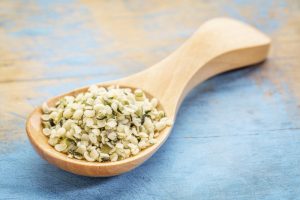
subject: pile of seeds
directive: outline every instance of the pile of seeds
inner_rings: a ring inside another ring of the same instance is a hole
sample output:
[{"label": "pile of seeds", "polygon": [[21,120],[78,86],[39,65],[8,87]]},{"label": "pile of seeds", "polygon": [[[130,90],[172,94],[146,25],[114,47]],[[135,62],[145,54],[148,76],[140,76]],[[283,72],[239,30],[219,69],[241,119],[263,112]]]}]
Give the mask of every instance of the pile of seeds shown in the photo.
[{"label": "pile of seeds", "polygon": [[170,126],[172,122],[166,117],[164,112],[157,109],[158,101],[156,98],[149,99],[142,90],[137,89],[133,92],[130,88],[120,88],[117,86],[112,86],[107,88],[94,86],[91,86],[86,93],[80,93],[76,96],[66,96],[59,100],[54,107],[49,108],[45,102],[42,107],[43,114],[42,117],[43,133],[49,138],[48,143],[53,146],[57,151],[65,153],[71,158],[82,159],[92,162],[115,161],[124,159],[137,154],[142,150],[156,143],[156,138],[165,127]]}]

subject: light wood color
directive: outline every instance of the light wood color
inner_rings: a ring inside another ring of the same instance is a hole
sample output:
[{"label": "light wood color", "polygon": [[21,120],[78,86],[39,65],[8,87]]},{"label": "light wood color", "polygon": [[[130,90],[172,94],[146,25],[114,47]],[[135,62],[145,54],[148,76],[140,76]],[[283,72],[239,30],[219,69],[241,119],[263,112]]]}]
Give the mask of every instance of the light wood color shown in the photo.
[{"label": "light wood color", "polygon": [[[149,96],[153,96],[159,99],[161,107],[170,119],[175,120],[177,110],[186,94],[196,85],[211,77],[223,72],[247,66],[261,62],[266,58],[270,45],[270,39],[265,35],[254,28],[241,22],[227,18],[215,18],[204,23],[191,38],[186,41],[183,45],[170,55],[155,65],[143,71],[128,77],[122,79],[98,84],[104,86],[114,84],[123,87],[140,88],[144,90]],[[36,108],[27,120],[26,127],[27,133],[30,140],[35,149],[44,159],[57,166],[67,171],[81,175],[99,177],[117,175],[131,170],[140,165],[156,152],[161,145],[165,142],[171,132],[171,128],[166,128],[160,135],[156,144],[144,150],[137,155],[121,161],[101,163],[78,160],[68,158],[65,154],[58,152],[47,143],[47,138],[41,133],[41,108]],[[53,105],[60,98],[65,95],[76,95],[77,93],[86,91],[87,87],[84,87],[48,100],[48,104]]]}]

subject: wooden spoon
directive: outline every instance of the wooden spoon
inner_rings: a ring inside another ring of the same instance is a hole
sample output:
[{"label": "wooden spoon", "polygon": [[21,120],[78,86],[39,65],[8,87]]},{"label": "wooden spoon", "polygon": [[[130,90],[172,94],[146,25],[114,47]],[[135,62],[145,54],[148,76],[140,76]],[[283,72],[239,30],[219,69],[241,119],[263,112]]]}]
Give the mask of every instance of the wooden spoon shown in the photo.
[{"label": "wooden spoon", "polygon": [[[211,77],[226,71],[248,66],[262,61],[266,58],[270,45],[270,38],[249,25],[243,23],[229,18],[215,18],[204,23],[191,38],[186,41],[181,47],[160,62],[149,68],[138,73],[122,79],[98,84],[102,86],[115,85],[122,87],[141,88],[149,95],[159,99],[160,105],[170,119],[175,120],[177,110],[185,96],[193,87]],[[68,158],[65,154],[58,152],[51,146],[47,142],[48,138],[42,133],[41,118],[41,107],[35,109],[28,119],[26,125],[27,134],[35,150],[45,159],[58,167],[70,172],[81,175],[98,177],[118,175],[133,169],[141,164],[157,151],[161,145],[165,142],[171,131],[171,127],[164,129],[157,138],[159,142],[142,151],[137,155],[120,161],[99,163]],[[46,102],[52,107],[58,99],[66,95],[75,95],[81,92],[85,92],[88,87],[83,87],[50,99]]]}]

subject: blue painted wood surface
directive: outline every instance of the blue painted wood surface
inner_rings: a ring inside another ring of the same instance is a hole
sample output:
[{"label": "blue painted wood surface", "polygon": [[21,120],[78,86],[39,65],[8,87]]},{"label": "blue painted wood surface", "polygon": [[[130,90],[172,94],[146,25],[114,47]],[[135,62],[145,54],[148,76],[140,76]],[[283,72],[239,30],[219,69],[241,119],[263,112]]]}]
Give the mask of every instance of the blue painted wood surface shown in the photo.
[{"label": "blue painted wood surface", "polygon": [[[95,1],[0,1],[0,176],[0,199],[178,199],[300,199],[300,142],[299,83],[300,21],[300,8],[298,1],[245,1],[241,0],[213,2],[192,1],[188,2],[176,1],[150,3],[126,1],[113,2]],[[27,116],[33,108],[49,97],[82,86],[106,80],[122,77],[150,66],[165,56],[181,44],[203,22],[213,16],[231,16],[253,24],[273,37],[273,47],[268,61],[256,66],[224,74],[207,81],[193,90],[183,102],[171,135],[163,147],[150,159],[135,170],[119,176],[108,178],[90,178],[74,175],[56,168],[40,158],[34,151],[26,137],[24,125]]]}]

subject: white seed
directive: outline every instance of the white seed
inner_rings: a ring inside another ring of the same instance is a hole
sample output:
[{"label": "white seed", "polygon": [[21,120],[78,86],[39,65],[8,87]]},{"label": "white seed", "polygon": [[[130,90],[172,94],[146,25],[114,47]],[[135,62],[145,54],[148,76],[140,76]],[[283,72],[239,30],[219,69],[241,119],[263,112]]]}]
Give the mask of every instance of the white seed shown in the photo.
[{"label": "white seed", "polygon": [[61,144],[56,144],[54,148],[58,151],[60,152],[65,150],[67,147],[68,146],[64,143],[59,143]]},{"label": "white seed", "polygon": [[122,139],[126,137],[126,134],[122,132],[118,132],[117,135],[119,139]]},{"label": "white seed", "polygon": [[89,91],[93,93],[97,93],[98,88],[97,85],[91,85],[88,90]]},{"label": "white seed", "polygon": [[58,113],[54,111],[55,112],[51,112],[49,116],[49,118],[54,119],[52,120],[56,119],[57,115],[58,117]]},{"label": "white seed", "polygon": [[129,140],[132,144],[138,144],[138,141],[136,137],[132,136],[131,137],[130,135]]},{"label": "white seed", "polygon": [[85,145],[80,144],[76,150],[76,152],[80,153],[81,154],[85,154],[83,153],[87,150]]},{"label": "white seed", "polygon": [[74,156],[72,154],[68,154],[67,158],[68,157],[69,158],[73,158]]},{"label": "white seed", "polygon": [[143,140],[139,142],[138,145],[141,149],[143,149],[147,147],[147,143]]},{"label": "white seed", "polygon": [[46,102],[45,101],[42,105],[42,109],[43,113],[44,113],[48,114],[50,111],[50,110]]},{"label": "white seed", "polygon": [[134,125],[138,127],[141,126],[141,119],[139,118],[133,118],[132,121]]},{"label": "white seed", "polygon": [[57,144],[59,140],[59,138],[55,137],[51,138],[51,136],[48,141],[49,144],[53,146]]},{"label": "white seed", "polygon": [[83,141],[89,141],[89,136],[86,134],[82,134],[81,139]]},{"label": "white seed", "polygon": [[51,118],[50,117],[48,114],[45,114],[41,116],[42,120],[47,121]]},{"label": "white seed", "polygon": [[118,110],[118,104],[115,102],[113,102],[111,106],[111,107],[116,113]]},{"label": "white seed", "polygon": [[149,117],[145,117],[144,122],[144,124],[143,124],[146,129],[150,132],[152,132],[154,130],[154,126],[151,119]]},{"label": "white seed", "polygon": [[97,144],[98,143],[97,138],[97,136],[95,134],[91,133],[89,135],[89,139],[93,144]]},{"label": "white seed", "polygon": [[166,122],[167,126],[172,126],[173,125],[173,121],[171,119],[167,119]]},{"label": "white seed", "polygon": [[99,155],[98,151],[94,148],[95,149],[92,149],[90,153],[90,157],[95,160],[99,157]]},{"label": "white seed", "polygon": [[152,110],[152,106],[151,103],[144,103],[143,108],[144,111],[147,112],[151,111]]},{"label": "white seed", "polygon": [[109,160],[110,158],[109,154],[104,153],[100,153],[100,158],[105,161]]},{"label": "white seed", "polygon": [[105,127],[106,123],[106,121],[104,120],[97,120],[97,126],[100,128]]},{"label": "white seed", "polygon": [[65,132],[66,134],[66,129],[62,127],[63,128],[59,128],[56,132],[57,137],[61,137],[64,136]]},{"label": "white seed", "polygon": [[117,138],[117,134],[114,132],[112,132],[108,134],[107,137],[111,140],[115,140]]},{"label": "white seed", "polygon": [[51,134],[51,130],[48,128],[43,128],[43,130],[42,131],[44,135],[49,136]]},{"label": "white seed", "polygon": [[139,134],[138,135],[142,138],[147,138],[148,136],[148,134],[144,132],[139,132]]},{"label": "white seed", "polygon": [[142,97],[143,95],[143,91],[140,89],[136,89],[134,93],[136,97]]},{"label": "white seed", "polygon": [[75,134],[80,134],[82,131],[82,129],[78,126],[74,124],[73,128],[75,132]]},{"label": "white seed", "polygon": [[88,146],[89,145],[89,141],[81,141],[83,145]]},{"label": "white seed", "polygon": [[111,128],[113,128],[117,126],[117,124],[116,120],[112,119],[109,119],[107,123],[105,124]]},{"label": "white seed", "polygon": [[[70,108],[72,108],[74,110],[80,110],[82,106],[78,103],[72,103],[71,105],[70,103]],[[77,99],[77,98],[76,97],[76,99]],[[78,98],[78,100],[79,100],[79,99]]]},{"label": "white seed", "polygon": [[51,130],[50,138],[52,138],[57,137],[56,130],[54,129]]},{"label": "white seed", "polygon": [[68,104],[70,104],[74,102],[75,98],[72,96],[66,96],[64,97]]},{"label": "white seed", "polygon": [[151,144],[155,144],[157,141],[157,139],[150,139],[149,142]]},{"label": "white seed", "polygon": [[124,147],[125,146],[121,143],[117,143],[116,146],[117,149],[123,149]]},{"label": "white seed", "polygon": [[72,135],[74,136],[74,137],[78,139],[81,139],[81,135],[77,133],[76,133]]},{"label": "white seed", "polygon": [[86,104],[91,105],[93,105],[94,101],[92,98],[88,98],[86,101]]},{"label": "white seed", "polygon": [[128,145],[129,148],[134,149],[138,147],[134,144],[130,143]]},{"label": "white seed", "polygon": [[91,118],[85,118],[85,122],[87,127],[92,127],[94,124],[94,120]]},{"label": "white seed", "polygon": [[160,131],[165,128],[167,124],[165,123],[167,122],[161,121],[159,123],[158,121],[155,125],[155,129],[159,131]]},{"label": "white seed", "polygon": [[63,125],[63,126],[66,130],[70,130],[72,126],[73,122],[74,124],[73,120],[70,119],[66,121]]},{"label": "white seed", "polygon": [[64,118],[68,119],[72,117],[73,113],[71,109],[66,109],[65,111],[64,109],[63,116]]},{"label": "white seed", "polygon": [[94,117],[95,115],[95,111],[93,110],[85,110],[84,112],[84,116],[90,118]]},{"label": "white seed", "polygon": [[83,157],[79,155],[74,155],[75,158],[81,160]]},{"label": "white seed", "polygon": [[84,155],[83,153],[85,159],[90,162],[92,162],[96,160],[92,158],[91,158],[87,150],[85,153],[84,151]]},{"label": "white seed", "polygon": [[105,106],[105,112],[106,114],[111,115],[112,114],[112,110],[110,106]]},{"label": "white seed", "polygon": [[73,119],[79,120],[79,118],[80,120],[83,115],[83,110],[79,109],[80,110],[76,110],[73,115]]},{"label": "white seed", "polygon": [[73,135],[71,131],[67,131],[65,135],[66,135],[67,138],[69,138],[73,139]]},{"label": "white seed", "polygon": [[134,155],[138,154],[140,152],[139,148],[133,148],[135,149],[131,149],[131,153]]},{"label": "white seed", "polygon": [[95,136],[99,136],[100,134],[100,130],[98,129],[93,129],[92,132]]},{"label": "white seed", "polygon": [[153,139],[154,135],[154,132],[150,132],[149,137],[151,139]]},{"label": "white seed", "polygon": [[110,157],[110,159],[113,163],[114,162],[118,160],[118,154],[117,153],[113,153]]},{"label": "white seed", "polygon": [[94,105],[93,109],[97,112],[99,112],[103,113],[104,109],[105,111],[105,106],[103,104],[99,103],[95,105]]},{"label": "white seed", "polygon": [[125,119],[121,121],[122,125],[123,123],[124,125],[129,123],[129,120],[127,119]]}]

